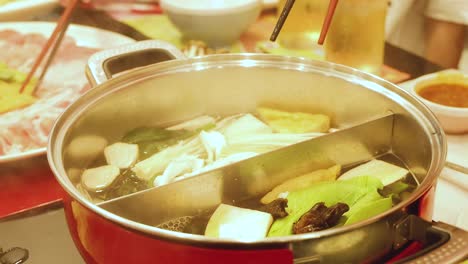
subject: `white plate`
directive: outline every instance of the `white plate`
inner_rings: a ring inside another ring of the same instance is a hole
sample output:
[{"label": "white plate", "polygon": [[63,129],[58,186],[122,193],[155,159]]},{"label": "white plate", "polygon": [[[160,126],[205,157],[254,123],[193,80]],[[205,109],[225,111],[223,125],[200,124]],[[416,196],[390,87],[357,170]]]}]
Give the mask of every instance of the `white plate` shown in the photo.
[{"label": "white plate", "polygon": [[[463,170],[468,170],[468,134],[455,135],[451,134],[446,135],[448,147],[447,161],[456,165],[461,166]],[[415,79],[411,80],[398,84],[402,88],[409,91],[419,82],[430,79],[435,78],[440,72],[435,72],[437,73],[428,74]],[[452,70],[445,70],[441,72],[455,72],[460,73],[460,71]]]},{"label": "white plate", "polygon": [[[96,28],[85,26],[71,24],[67,30],[67,36],[74,38],[78,46],[97,48],[109,48],[134,42],[135,40],[120,34]],[[24,34],[31,33],[38,33],[48,37],[54,30],[56,24],[51,22],[4,22],[0,24],[0,30],[11,29]]]},{"label": "white plate", "polygon": [[[97,48],[109,48],[134,42],[135,40],[125,36],[112,32],[96,28],[78,25],[70,25],[67,31],[67,36],[74,38],[78,46]],[[56,24],[49,22],[11,22],[1,23],[0,21],[0,30],[11,29],[24,34],[29,33],[38,33],[48,37],[53,31]],[[0,156],[0,163],[16,161],[46,153],[46,148],[45,148],[34,149],[23,152],[22,153]]]},{"label": "white plate", "polygon": [[0,6],[0,21],[11,21],[30,20],[37,16],[44,15],[49,13],[58,6],[59,2],[58,0],[17,0]]}]

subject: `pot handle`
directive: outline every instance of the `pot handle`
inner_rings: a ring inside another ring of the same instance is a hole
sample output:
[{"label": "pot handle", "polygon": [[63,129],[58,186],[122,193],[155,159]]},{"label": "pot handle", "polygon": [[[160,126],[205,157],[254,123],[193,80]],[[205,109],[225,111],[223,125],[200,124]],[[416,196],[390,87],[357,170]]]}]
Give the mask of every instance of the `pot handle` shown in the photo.
[{"label": "pot handle", "polygon": [[9,249],[4,252],[2,248],[0,248],[0,263],[3,264],[19,264],[26,263],[29,257],[29,251],[26,249],[18,247],[14,247],[14,248]]},{"label": "pot handle", "polygon": [[409,263],[413,264],[420,263],[457,263],[467,259],[468,257],[468,232],[464,230],[454,226],[440,222],[428,222],[415,215],[411,215],[396,224],[397,237],[397,244],[407,242],[412,240],[430,244],[417,253],[395,262],[391,262],[392,264]]},{"label": "pot handle", "polygon": [[164,61],[175,59],[182,59],[186,58],[185,55],[174,46],[166,42],[157,40],[146,40],[101,51],[94,54],[89,58],[87,67],[86,68],[86,76],[93,87],[105,82],[110,79],[116,74],[139,67],[142,67]]}]

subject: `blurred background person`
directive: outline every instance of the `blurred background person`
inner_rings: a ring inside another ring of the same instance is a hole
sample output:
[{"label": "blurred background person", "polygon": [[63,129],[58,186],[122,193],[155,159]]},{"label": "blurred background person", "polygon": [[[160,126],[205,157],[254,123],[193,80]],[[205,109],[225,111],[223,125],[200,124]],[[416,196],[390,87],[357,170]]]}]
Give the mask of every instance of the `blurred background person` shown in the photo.
[{"label": "blurred background person", "polygon": [[459,68],[464,71],[468,72],[468,49],[467,40],[468,10],[468,0],[392,0],[390,6],[388,14],[386,38],[390,43],[422,56],[435,63],[441,66],[449,68]]}]

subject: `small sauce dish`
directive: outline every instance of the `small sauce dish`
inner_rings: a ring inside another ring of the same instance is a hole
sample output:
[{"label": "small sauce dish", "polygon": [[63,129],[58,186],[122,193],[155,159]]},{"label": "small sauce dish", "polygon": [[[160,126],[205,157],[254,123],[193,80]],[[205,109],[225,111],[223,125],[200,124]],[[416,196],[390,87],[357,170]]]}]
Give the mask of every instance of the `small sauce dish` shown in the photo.
[{"label": "small sauce dish", "polygon": [[468,132],[468,76],[460,72],[451,70],[438,73],[428,78],[424,78],[414,84],[410,91],[427,105],[434,113],[437,117],[446,133],[464,133]]}]

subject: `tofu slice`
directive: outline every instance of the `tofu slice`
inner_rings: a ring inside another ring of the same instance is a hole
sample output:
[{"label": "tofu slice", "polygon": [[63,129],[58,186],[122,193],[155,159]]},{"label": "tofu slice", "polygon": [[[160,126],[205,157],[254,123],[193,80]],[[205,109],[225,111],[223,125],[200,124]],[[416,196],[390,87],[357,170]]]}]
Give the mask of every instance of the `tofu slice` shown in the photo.
[{"label": "tofu slice", "polygon": [[130,167],[134,165],[138,158],[139,150],[137,144],[131,144],[118,142],[108,146],[104,149],[104,153],[106,160],[109,165],[113,165],[121,169],[125,169]]},{"label": "tofu slice", "polygon": [[409,171],[404,168],[379,160],[371,160],[371,161],[356,167],[348,171],[338,178],[338,180],[343,180],[350,179],[355,177],[364,176],[373,176],[379,178],[384,186],[386,186],[404,178],[409,172]]},{"label": "tofu slice", "polygon": [[244,241],[253,241],[265,238],[267,235],[274,218],[269,214],[264,212],[232,206],[224,204],[220,204],[208,222],[205,232],[205,236]]}]

